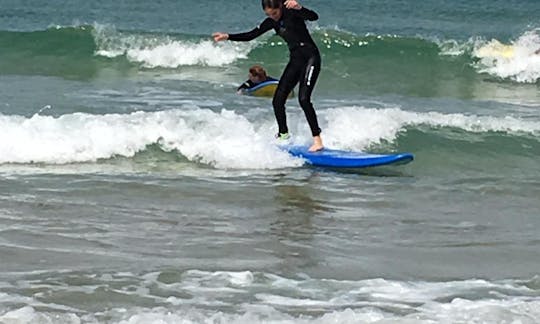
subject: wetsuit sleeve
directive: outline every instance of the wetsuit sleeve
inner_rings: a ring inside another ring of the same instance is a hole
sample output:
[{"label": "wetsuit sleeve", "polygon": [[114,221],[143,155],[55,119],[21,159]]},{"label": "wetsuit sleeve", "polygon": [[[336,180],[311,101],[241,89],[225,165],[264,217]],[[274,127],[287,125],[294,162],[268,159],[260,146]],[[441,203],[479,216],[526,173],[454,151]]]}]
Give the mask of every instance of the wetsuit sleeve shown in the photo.
[{"label": "wetsuit sleeve", "polygon": [[267,18],[258,26],[252,30],[244,33],[230,34],[228,40],[235,41],[249,41],[261,35],[269,30],[273,27],[272,23],[271,18]]},{"label": "wetsuit sleeve", "polygon": [[237,88],[237,92],[238,91],[251,88],[253,86],[250,84],[250,80],[249,80],[245,82]]},{"label": "wetsuit sleeve", "polygon": [[318,20],[318,14],[314,11],[311,10],[304,7],[303,7],[299,10],[291,10],[298,16],[305,20],[312,21]]}]

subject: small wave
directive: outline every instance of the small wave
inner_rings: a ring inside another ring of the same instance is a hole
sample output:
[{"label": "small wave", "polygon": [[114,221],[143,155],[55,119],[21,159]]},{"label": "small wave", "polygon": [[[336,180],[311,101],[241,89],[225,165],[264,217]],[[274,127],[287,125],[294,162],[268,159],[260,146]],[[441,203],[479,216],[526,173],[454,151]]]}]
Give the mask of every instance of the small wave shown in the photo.
[{"label": "small wave", "polygon": [[[124,31],[118,30],[113,26],[96,23],[92,25],[70,26],[55,26],[45,30],[26,32],[0,31],[0,45],[4,50],[0,53],[1,67],[6,73],[41,73],[57,75],[93,73],[87,69],[97,69],[111,60],[125,59],[134,67],[175,69],[185,66],[224,66],[246,60],[273,65],[282,63],[286,47],[282,40],[270,33],[252,42],[230,42],[214,43],[209,35],[193,35]],[[394,35],[361,35],[334,28],[318,28],[313,29],[313,35],[325,57],[325,65],[331,70],[340,71],[345,69],[347,75],[357,75],[368,69],[387,75],[390,81],[398,76],[430,70],[430,77],[442,78],[448,75],[470,78],[464,66],[479,73],[486,73],[495,77],[522,83],[535,83],[540,77],[540,55],[532,54],[540,48],[540,38],[538,30],[528,31],[507,45],[497,40],[486,41],[479,37],[463,41]],[[120,63],[113,68],[123,68]],[[436,71],[429,68],[437,65]],[[421,74],[420,79],[429,77]]]},{"label": "small wave", "polygon": [[231,111],[225,110],[218,112],[201,109],[194,110],[174,110],[155,112],[137,112],[123,115],[119,114],[97,115],[77,113],[55,117],[35,115],[30,118],[0,115],[0,128],[5,132],[0,142],[0,163],[38,163],[59,164],[96,161],[100,159],[108,159],[117,156],[132,157],[138,152],[145,150],[148,145],[157,144],[166,152],[177,151],[191,161],[212,165],[218,168],[259,169],[299,166],[301,162],[288,156],[274,145],[269,145],[271,129],[263,130],[259,133],[247,119]]},{"label": "small wave", "polygon": [[[208,164],[217,168],[252,169],[270,169],[299,166],[303,164],[278,149],[272,142],[275,121],[269,114],[252,121],[232,111],[223,109],[219,113],[206,109],[194,108],[149,112],[136,112],[129,114],[118,114],[96,115],[77,113],[56,117],[35,115],[30,118],[0,115],[0,127],[5,134],[0,140],[0,163],[38,163],[59,164],[87,162],[113,158],[117,156],[132,157],[139,152],[145,151],[149,145],[157,145],[166,152],[177,152],[192,162]],[[498,117],[428,112],[424,113],[407,111],[397,108],[378,109],[352,106],[321,110],[320,119],[326,146],[339,149],[368,150],[371,146],[383,143],[393,143],[408,130],[427,126],[431,128],[456,128],[474,134],[483,134],[493,132],[531,136],[537,139],[540,133],[540,122],[524,120],[512,117]],[[305,119],[301,112],[290,112],[289,124],[296,144],[307,144],[310,140]]]},{"label": "small wave", "polygon": [[537,137],[540,133],[540,122],[523,120],[513,117],[498,117],[457,114],[447,114],[436,112],[427,112],[423,113],[406,111],[398,108],[388,108],[378,109],[352,106],[354,107],[343,107],[330,110],[323,115],[326,124],[325,133],[325,143],[330,146],[336,146],[342,148],[356,150],[367,150],[369,146],[383,142],[394,142],[400,134],[410,128],[417,128],[424,126],[431,128],[451,128],[460,129],[466,132],[479,134],[493,132],[501,132],[511,134],[527,134]]},{"label": "small wave", "polygon": [[[540,299],[538,290],[532,289],[526,281],[510,280],[491,281],[474,279],[442,282],[408,281],[389,280],[380,278],[357,280],[318,279],[303,275],[299,278],[289,278],[269,273],[245,271],[208,271],[190,270],[183,272],[172,271],[151,273],[141,276],[128,273],[82,276],[83,286],[41,284],[40,289],[53,297],[58,294],[62,296],[78,295],[82,290],[91,302],[112,294],[122,307],[114,305],[106,310],[94,313],[83,310],[87,303],[79,304],[80,311],[60,304],[47,304],[46,298],[24,298],[23,306],[0,313],[0,323],[48,323],[52,322],[73,323],[118,323],[127,324],[150,323],[293,323],[314,324],[337,323],[379,323],[384,322],[431,323],[435,322],[454,323],[508,323],[512,322],[537,323],[540,319]],[[13,292],[0,295],[3,301],[21,301],[19,296]],[[157,306],[136,307],[131,305],[143,302],[148,305],[152,300]]]},{"label": "small wave", "polygon": [[516,40],[509,44],[505,44],[496,39],[477,45],[472,54],[480,60],[475,65],[480,72],[489,74],[502,79],[508,79],[522,83],[534,83],[540,80],[540,53],[536,52],[540,50],[540,30],[527,31]]},{"label": "small wave", "polygon": [[120,32],[110,26],[96,25],[94,31],[94,36],[97,46],[96,55],[110,58],[125,55],[130,62],[136,63],[148,68],[176,68],[183,66],[201,65],[206,66],[222,66],[246,57],[255,43],[216,43],[210,40],[210,36],[204,38],[185,36],[176,38],[168,35],[154,35]]}]

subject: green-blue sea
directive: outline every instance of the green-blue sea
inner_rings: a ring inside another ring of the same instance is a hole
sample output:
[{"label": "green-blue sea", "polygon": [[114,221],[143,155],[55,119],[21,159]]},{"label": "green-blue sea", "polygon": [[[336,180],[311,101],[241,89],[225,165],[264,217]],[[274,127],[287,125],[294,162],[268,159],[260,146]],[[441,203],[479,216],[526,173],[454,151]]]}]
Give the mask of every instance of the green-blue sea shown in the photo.
[{"label": "green-blue sea", "polygon": [[[350,170],[316,168],[282,151],[273,136],[277,129],[270,99],[237,95],[236,87],[247,79],[248,67],[260,63],[277,79],[288,62],[288,48],[272,31],[248,43],[212,42],[212,32],[247,32],[266,18],[259,1],[171,0],[0,0],[0,323],[123,323],[301,324],[352,323],[540,323],[540,53],[540,2],[536,0],[423,1],[401,0],[303,0],[301,4],[319,13],[320,20],[307,24],[322,54],[322,71],[312,97],[327,148],[372,152],[412,152],[416,160],[406,165]],[[296,97],[286,103],[293,144],[310,144],[310,131]]]}]

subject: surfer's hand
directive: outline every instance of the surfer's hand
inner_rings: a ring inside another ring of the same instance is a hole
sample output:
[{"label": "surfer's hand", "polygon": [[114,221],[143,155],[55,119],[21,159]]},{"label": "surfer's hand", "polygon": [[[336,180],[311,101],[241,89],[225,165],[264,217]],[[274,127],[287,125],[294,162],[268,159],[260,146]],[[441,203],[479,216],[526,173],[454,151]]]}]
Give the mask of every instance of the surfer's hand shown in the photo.
[{"label": "surfer's hand", "polygon": [[215,32],[217,33],[213,33],[212,36],[216,42],[227,40],[228,40],[229,36],[227,33]]},{"label": "surfer's hand", "polygon": [[287,9],[292,9],[299,10],[303,7],[295,0],[286,0],[284,3]]}]

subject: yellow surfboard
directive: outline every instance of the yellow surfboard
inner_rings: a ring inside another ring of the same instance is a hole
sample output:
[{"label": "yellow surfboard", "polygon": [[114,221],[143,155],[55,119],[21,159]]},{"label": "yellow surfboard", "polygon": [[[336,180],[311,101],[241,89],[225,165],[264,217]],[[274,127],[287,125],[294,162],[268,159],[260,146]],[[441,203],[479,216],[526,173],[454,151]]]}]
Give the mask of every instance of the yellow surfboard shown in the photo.
[{"label": "yellow surfboard", "polygon": [[[277,88],[279,81],[277,80],[269,80],[260,83],[251,88],[247,89],[244,90],[244,93],[248,95],[260,97],[273,97],[274,94]],[[290,95],[289,93],[289,98],[290,98],[294,96],[294,91],[291,91]]]},{"label": "yellow surfboard", "polygon": [[497,40],[492,40],[491,42],[483,46],[476,51],[476,56],[480,58],[495,58],[493,59],[499,58],[510,59],[514,57],[515,53],[515,49],[513,45],[509,45],[501,43]]}]

